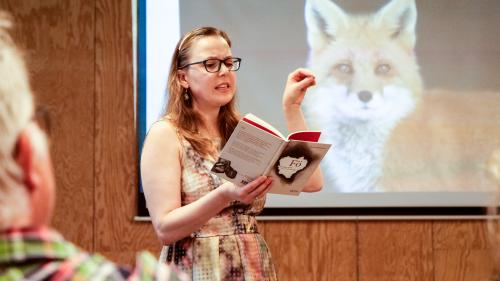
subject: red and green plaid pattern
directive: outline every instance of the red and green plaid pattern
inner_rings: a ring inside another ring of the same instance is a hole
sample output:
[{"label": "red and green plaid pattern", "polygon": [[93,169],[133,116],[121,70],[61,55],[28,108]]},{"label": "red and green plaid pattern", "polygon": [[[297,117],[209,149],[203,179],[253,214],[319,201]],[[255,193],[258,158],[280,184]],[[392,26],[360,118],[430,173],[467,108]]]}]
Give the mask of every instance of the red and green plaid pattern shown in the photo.
[{"label": "red and green plaid pattern", "polygon": [[21,280],[52,280],[56,281],[63,280],[135,280],[139,281],[146,280],[187,280],[184,276],[177,273],[163,264],[159,264],[155,258],[149,253],[140,253],[137,257],[136,269],[132,270],[118,266],[99,255],[85,252],[66,240],[58,233],[47,228],[34,229],[11,230],[0,233],[0,281]]}]

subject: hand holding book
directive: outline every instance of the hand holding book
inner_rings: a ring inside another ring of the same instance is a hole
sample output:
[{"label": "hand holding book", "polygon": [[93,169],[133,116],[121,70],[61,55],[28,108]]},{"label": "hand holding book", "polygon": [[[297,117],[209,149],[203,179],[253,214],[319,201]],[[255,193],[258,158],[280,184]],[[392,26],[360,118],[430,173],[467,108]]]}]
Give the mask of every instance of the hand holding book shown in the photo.
[{"label": "hand holding book", "polygon": [[260,176],[251,182],[243,186],[236,186],[234,183],[228,182],[225,183],[219,187],[223,189],[228,201],[238,201],[244,204],[249,204],[256,198],[261,196],[269,191],[272,180],[271,178],[264,176]]},{"label": "hand holding book", "polygon": [[251,114],[247,114],[238,124],[222,151],[218,160],[211,169],[213,173],[237,185],[245,185],[261,175],[265,175],[273,178],[270,193],[298,195],[330,147],[330,145],[317,142],[320,136],[320,132],[295,132],[286,137],[268,123]]}]

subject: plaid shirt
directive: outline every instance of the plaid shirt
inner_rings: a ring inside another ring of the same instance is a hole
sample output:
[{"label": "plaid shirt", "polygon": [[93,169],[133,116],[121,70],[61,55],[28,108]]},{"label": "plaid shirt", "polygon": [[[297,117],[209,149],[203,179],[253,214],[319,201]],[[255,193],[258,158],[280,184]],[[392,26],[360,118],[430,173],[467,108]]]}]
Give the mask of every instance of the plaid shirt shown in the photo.
[{"label": "plaid shirt", "polygon": [[164,264],[160,264],[151,254],[145,252],[138,254],[135,270],[118,266],[98,254],[91,254],[82,250],[65,240],[59,233],[47,228],[39,228],[37,229],[9,230],[0,233],[0,281],[21,280],[31,281],[40,280],[134,280],[187,280],[182,274],[178,274]]}]

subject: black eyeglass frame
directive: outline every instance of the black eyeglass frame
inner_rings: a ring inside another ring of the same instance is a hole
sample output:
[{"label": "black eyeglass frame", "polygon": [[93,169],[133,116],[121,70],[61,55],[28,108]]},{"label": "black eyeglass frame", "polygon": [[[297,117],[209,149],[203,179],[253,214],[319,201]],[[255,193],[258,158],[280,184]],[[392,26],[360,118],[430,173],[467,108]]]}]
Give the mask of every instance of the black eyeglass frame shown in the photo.
[{"label": "black eyeglass frame", "polygon": [[[242,59],[237,57],[231,57],[223,59],[212,58],[201,61],[186,64],[178,69],[182,69],[187,67],[191,65],[202,64],[203,64],[206,71],[210,73],[215,73],[219,72],[223,63],[228,69],[228,71],[238,71],[241,65],[241,63]],[[208,60],[209,61],[217,61],[219,62],[218,67],[216,71],[209,71],[207,65]],[[225,62],[228,60],[232,60],[232,64],[237,63],[237,68],[235,69],[230,69]]]},{"label": "black eyeglass frame", "polygon": [[47,136],[50,136],[52,127],[52,124],[50,116],[50,111],[48,107],[44,105],[38,105],[35,110],[33,118],[33,121],[35,121],[39,128],[47,134]]}]

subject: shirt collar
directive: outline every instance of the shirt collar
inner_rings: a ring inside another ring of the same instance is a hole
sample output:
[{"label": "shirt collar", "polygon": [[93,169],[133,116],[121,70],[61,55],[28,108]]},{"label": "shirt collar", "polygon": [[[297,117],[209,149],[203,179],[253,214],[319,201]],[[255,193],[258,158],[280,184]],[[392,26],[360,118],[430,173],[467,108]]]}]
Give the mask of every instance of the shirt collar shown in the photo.
[{"label": "shirt collar", "polygon": [[79,252],[78,248],[64,239],[61,234],[56,231],[46,227],[36,228],[12,229],[0,232],[0,267],[7,264],[24,263],[33,260],[47,259],[58,260],[62,260]]}]

